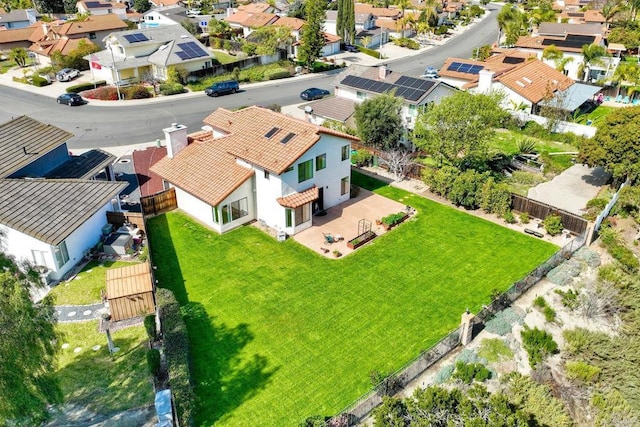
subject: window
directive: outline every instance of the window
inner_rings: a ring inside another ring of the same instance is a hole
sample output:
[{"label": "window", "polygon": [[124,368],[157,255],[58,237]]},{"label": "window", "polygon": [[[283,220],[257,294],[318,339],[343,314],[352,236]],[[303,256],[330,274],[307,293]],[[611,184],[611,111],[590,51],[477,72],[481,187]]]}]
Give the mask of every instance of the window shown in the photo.
[{"label": "window", "polygon": [[408,114],[413,117],[417,116],[418,112],[418,107],[415,105],[409,105],[408,110]]},{"label": "window", "polygon": [[286,227],[291,227],[293,222],[292,219],[292,215],[293,211],[291,209],[287,208],[285,210],[285,223]]},{"label": "window", "polygon": [[360,92],[358,90],[357,95],[357,99],[360,100],[365,100],[366,98],[366,93]]},{"label": "window", "polygon": [[313,159],[306,161],[298,164],[298,182],[300,183],[313,178]]},{"label": "window", "polygon": [[90,32],[89,35],[89,39],[91,40],[95,40],[96,38],[96,33],[94,32]]},{"label": "window", "polygon": [[64,266],[69,260],[69,257],[67,249],[66,242],[63,241],[60,245],[53,247],[54,259],[55,257],[57,267],[60,268]]},{"label": "window", "polygon": [[218,209],[215,205],[212,209],[212,214],[213,222],[217,224],[219,224],[219,214]]},{"label": "window", "polygon": [[349,178],[348,176],[341,179],[341,195],[344,195],[348,193],[349,191]]},{"label": "window", "polygon": [[344,161],[348,159],[349,159],[349,152],[350,146],[348,145],[346,145],[342,147],[342,151],[341,160]]},{"label": "window", "polygon": [[223,206],[221,210],[222,216],[222,223],[226,224],[233,221],[248,215],[248,198],[244,198],[239,200]]},{"label": "window", "polygon": [[297,226],[301,224],[310,220],[310,204],[306,204],[304,205],[299,207],[295,209],[295,225]]},{"label": "window", "polygon": [[323,154],[316,157],[316,171],[318,171],[326,168],[326,154]]},{"label": "window", "polygon": [[264,170],[264,179],[269,180],[269,176],[270,176],[268,171],[266,170]]}]

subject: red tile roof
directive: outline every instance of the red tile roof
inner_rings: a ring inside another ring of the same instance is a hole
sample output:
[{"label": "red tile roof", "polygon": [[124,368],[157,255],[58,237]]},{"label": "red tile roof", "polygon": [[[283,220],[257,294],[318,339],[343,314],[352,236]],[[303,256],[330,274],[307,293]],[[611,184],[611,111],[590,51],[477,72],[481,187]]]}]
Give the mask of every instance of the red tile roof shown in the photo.
[{"label": "red tile roof", "polygon": [[133,160],[134,168],[138,180],[141,196],[144,197],[156,194],[163,191],[164,187],[162,179],[159,175],[149,169],[166,155],[167,151],[166,147],[150,147],[144,150],[138,150],[134,151],[132,156]]},{"label": "red tile roof", "polygon": [[292,208],[294,209],[309,203],[318,199],[319,197],[319,192],[318,188],[314,185],[308,189],[282,197],[277,198],[277,202],[282,206],[288,208]]},{"label": "red tile roof", "polygon": [[0,43],[8,43],[22,41],[28,41],[30,36],[37,29],[31,26],[30,27],[15,29],[11,29],[0,31]]},{"label": "red tile roof", "polygon": [[291,17],[281,17],[271,25],[278,26],[285,26],[289,28],[294,31],[299,31],[306,22],[302,19]]}]

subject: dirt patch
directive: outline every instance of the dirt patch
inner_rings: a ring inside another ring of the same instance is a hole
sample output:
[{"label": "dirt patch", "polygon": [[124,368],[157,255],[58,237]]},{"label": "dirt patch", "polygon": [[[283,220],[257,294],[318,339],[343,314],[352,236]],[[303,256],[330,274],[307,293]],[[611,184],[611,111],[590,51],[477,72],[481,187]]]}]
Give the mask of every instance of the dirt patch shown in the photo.
[{"label": "dirt patch", "polygon": [[134,409],[107,415],[95,413],[72,403],[51,411],[52,419],[44,426],[49,427],[125,427],[133,426],[142,427],[154,427],[157,422],[154,405],[150,405],[146,407]]}]

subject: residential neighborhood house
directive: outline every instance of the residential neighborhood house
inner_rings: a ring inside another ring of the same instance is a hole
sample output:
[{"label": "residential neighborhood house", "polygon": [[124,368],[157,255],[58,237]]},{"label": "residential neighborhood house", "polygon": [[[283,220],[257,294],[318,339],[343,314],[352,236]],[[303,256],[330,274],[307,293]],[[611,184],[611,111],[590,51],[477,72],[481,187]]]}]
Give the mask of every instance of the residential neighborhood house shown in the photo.
[{"label": "residential neighborhood house", "polygon": [[246,223],[256,220],[271,228],[290,235],[297,233],[311,226],[313,214],[346,201],[350,198],[350,158],[352,141],[359,141],[356,137],[293,118],[261,107],[254,106],[232,112],[221,107],[204,119],[203,131],[187,136],[187,127],[176,124],[164,130],[166,137],[167,155],[150,169],[163,178],[166,188],[175,188],[178,207],[205,224],[222,233]]},{"label": "residential neighborhood house", "polygon": [[7,30],[24,28],[28,27],[36,22],[41,15],[34,9],[17,9],[7,12],[0,8],[0,30],[3,29]]},{"label": "residential neighborhood house", "polygon": [[128,184],[113,181],[112,163],[116,158],[100,150],[93,150],[81,156],[71,156],[65,142],[73,135],[63,130],[23,116],[0,125],[0,191],[2,198],[0,205],[0,243],[4,252],[16,258],[19,262],[26,261],[40,267],[42,278],[47,281],[57,281],[70,271],[99,240],[106,221],[106,212],[110,210],[121,210],[118,195]]}]

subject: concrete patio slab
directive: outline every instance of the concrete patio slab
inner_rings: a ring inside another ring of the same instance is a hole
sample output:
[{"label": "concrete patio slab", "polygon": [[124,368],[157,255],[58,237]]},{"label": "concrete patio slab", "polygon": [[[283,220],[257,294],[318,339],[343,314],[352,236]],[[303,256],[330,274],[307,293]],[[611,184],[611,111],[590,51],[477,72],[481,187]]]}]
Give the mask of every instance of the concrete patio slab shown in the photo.
[{"label": "concrete patio slab", "polygon": [[580,164],[576,164],[561,173],[552,180],[541,184],[533,188],[529,189],[528,196],[530,198],[567,211],[578,215],[582,215],[586,207],[586,203],[597,195],[601,187],[606,184],[611,175],[605,171],[600,167],[593,168]]},{"label": "concrete patio slab", "polygon": [[[376,194],[368,190],[360,189],[358,196],[342,204],[326,210],[326,215],[313,217],[313,226],[293,236],[296,241],[316,252],[330,258],[335,258],[333,251],[338,250],[344,257],[354,251],[347,247],[347,241],[358,236],[358,224],[360,220],[364,219],[370,222],[372,231],[379,235],[384,234],[385,230],[382,225],[376,225],[375,220],[391,214],[405,211],[406,205]],[[335,237],[340,236],[344,239],[330,244],[325,242],[324,234],[330,234]]]}]

